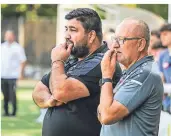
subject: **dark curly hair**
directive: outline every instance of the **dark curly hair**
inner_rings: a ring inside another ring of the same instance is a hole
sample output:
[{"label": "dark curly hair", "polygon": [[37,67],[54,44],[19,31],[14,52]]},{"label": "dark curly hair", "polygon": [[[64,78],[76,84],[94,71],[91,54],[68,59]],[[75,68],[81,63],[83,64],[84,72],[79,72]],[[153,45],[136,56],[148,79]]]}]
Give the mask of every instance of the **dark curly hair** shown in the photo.
[{"label": "dark curly hair", "polygon": [[98,38],[101,43],[102,41],[102,37],[103,39],[102,32],[102,25],[101,20],[99,16],[96,11],[92,10],[94,9],[84,8],[78,8],[76,9],[75,9],[68,13],[65,17],[66,20],[70,20],[76,18],[76,20],[80,21],[82,25],[85,30],[85,32],[91,32],[89,31],[93,30],[95,31]]}]

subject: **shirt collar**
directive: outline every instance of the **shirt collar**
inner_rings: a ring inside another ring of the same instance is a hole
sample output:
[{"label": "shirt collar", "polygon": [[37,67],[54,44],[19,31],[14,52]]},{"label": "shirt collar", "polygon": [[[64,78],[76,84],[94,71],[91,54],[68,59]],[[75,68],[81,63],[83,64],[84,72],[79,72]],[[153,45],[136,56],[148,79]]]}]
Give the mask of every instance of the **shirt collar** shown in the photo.
[{"label": "shirt collar", "polygon": [[128,69],[123,71],[123,75],[124,74],[128,75],[129,74],[135,69],[142,64],[148,61],[153,61],[153,59],[154,61],[153,56],[147,56],[143,57],[143,58],[139,60]]},{"label": "shirt collar", "polygon": [[[97,49],[92,55],[98,53],[103,53],[107,51],[108,50],[107,43],[106,41],[103,41],[101,46],[99,46],[101,47]],[[91,56],[91,55],[90,54],[90,56]]]},{"label": "shirt collar", "polygon": [[[108,50],[107,43],[104,41],[103,41],[101,46],[94,52],[89,56],[82,61],[84,61],[92,58],[99,53],[104,53]],[[67,69],[73,65],[74,65],[78,62],[78,58],[75,57],[71,55],[70,56],[66,62],[65,64],[65,68]]]},{"label": "shirt collar", "polygon": [[5,40],[5,44],[8,46],[11,46],[12,45],[17,43],[14,41],[11,43],[10,43],[6,41]]}]

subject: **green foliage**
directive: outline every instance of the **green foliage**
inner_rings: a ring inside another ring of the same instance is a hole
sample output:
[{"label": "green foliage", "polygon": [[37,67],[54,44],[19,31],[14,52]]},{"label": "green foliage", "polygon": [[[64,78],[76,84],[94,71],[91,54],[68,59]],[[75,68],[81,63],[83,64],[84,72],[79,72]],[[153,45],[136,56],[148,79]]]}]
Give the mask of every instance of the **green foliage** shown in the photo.
[{"label": "green foliage", "polygon": [[10,16],[14,17],[25,16],[25,12],[26,8],[25,11],[23,7],[27,4],[22,4],[21,8],[20,9],[20,5],[14,4],[2,4],[1,7],[1,14],[2,18],[5,17],[12,17]]},{"label": "green foliage", "polygon": [[1,7],[1,14],[2,18],[15,17],[23,16],[29,18],[27,19],[32,18],[36,18],[38,16],[46,16],[50,17],[55,16],[56,18],[57,12],[57,5],[55,4],[2,4]]},{"label": "green foliage", "polygon": [[[117,4],[119,5],[131,8],[139,8],[147,10],[154,13],[155,14],[159,16],[160,16],[166,20],[168,20],[168,4]],[[93,5],[93,6],[99,14],[102,19],[105,19],[105,14],[106,12],[98,7],[98,5]]]},{"label": "green foliage", "polygon": [[[28,19],[32,18],[36,18],[37,16],[41,16],[56,17],[57,15],[57,5],[55,4],[1,4],[1,14],[2,18],[15,17],[23,16],[28,18]],[[168,20],[168,4],[121,4],[121,5],[134,8],[140,8],[145,9],[154,13],[162,17],[167,20]],[[101,19],[105,19],[106,13],[105,11],[100,8],[95,4],[93,6],[98,13],[100,15]]]},{"label": "green foliage", "polygon": [[157,15],[161,16],[162,17],[166,20],[168,20],[168,4],[137,4],[137,7],[140,8],[145,9],[154,13]]},{"label": "green foliage", "polygon": [[37,12],[38,16],[57,16],[57,5],[55,4],[42,4],[40,8],[37,9]]},{"label": "green foliage", "polygon": [[106,11],[100,8],[99,7],[99,6],[95,4],[93,5],[92,5],[95,10],[96,10],[99,15],[101,19],[105,19],[106,17],[105,18],[106,14]]}]

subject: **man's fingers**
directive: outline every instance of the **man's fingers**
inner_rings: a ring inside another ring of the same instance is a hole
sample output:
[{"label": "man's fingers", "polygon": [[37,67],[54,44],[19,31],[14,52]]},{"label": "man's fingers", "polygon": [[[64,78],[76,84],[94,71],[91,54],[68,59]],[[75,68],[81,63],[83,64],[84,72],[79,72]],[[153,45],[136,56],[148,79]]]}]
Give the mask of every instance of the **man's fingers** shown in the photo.
[{"label": "man's fingers", "polygon": [[53,95],[51,95],[50,100],[49,98],[48,103],[49,107],[51,107],[55,106],[57,101],[54,99]]},{"label": "man's fingers", "polygon": [[70,54],[73,47],[73,45],[71,44],[69,44],[67,50],[68,53]]},{"label": "man's fingers", "polygon": [[114,51],[112,48],[111,50],[109,50],[105,53],[104,58],[109,59],[111,59],[112,55],[113,55]]},{"label": "man's fingers", "polygon": [[116,52],[114,52],[111,57],[111,65],[114,66],[116,65],[116,54],[117,56]]},{"label": "man's fingers", "polygon": [[67,45],[66,43],[64,43],[60,44],[61,47],[66,49]]}]

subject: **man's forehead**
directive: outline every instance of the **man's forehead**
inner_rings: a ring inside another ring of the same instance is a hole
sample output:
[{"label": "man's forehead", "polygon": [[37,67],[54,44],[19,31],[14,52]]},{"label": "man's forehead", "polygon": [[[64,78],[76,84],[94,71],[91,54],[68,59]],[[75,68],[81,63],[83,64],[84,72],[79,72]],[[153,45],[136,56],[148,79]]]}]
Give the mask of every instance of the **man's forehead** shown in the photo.
[{"label": "man's forehead", "polygon": [[126,36],[130,35],[135,34],[135,30],[137,26],[137,22],[133,20],[128,20],[121,22],[116,28],[116,33],[114,34],[118,35],[122,35]]},{"label": "man's forehead", "polygon": [[80,27],[81,26],[81,22],[77,20],[74,18],[75,19],[66,20],[65,25],[67,27]]},{"label": "man's forehead", "polygon": [[119,24],[116,28],[116,30],[115,34],[118,35],[123,35],[127,34],[131,26],[128,24],[124,24],[123,23]]}]

